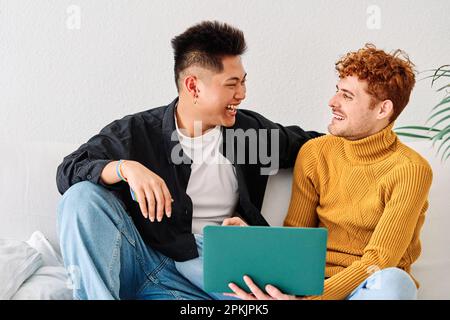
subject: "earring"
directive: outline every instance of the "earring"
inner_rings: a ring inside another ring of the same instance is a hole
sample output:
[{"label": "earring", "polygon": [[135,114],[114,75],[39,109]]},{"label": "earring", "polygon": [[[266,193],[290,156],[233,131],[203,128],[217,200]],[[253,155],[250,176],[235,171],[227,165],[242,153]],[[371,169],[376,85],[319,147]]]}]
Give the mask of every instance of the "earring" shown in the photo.
[{"label": "earring", "polygon": [[198,104],[197,103],[197,100],[198,96],[196,93],[194,96],[194,105]]}]

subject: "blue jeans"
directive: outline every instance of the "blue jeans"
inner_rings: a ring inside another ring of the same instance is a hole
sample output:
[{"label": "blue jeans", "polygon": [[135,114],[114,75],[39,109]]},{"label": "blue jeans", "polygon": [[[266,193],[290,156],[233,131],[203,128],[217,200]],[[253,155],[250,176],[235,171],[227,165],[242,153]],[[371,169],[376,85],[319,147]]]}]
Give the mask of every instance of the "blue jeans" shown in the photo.
[{"label": "blue jeans", "polygon": [[176,270],[174,261],[145,244],[137,230],[131,218],[127,213],[122,202],[104,187],[90,182],[81,182],[74,185],[65,192],[58,206],[58,229],[60,244],[65,266],[72,278],[75,299],[169,299],[210,300],[214,298],[189,281]]},{"label": "blue jeans", "polygon": [[374,273],[355,289],[346,299],[349,300],[413,300],[417,299],[417,288],[414,282],[408,273],[398,268],[385,268]]},{"label": "blue jeans", "polygon": [[[175,267],[182,275],[188,279],[199,288],[203,288],[203,236],[198,234],[194,234],[196,240],[199,257],[189,260],[182,262],[175,262]],[[216,300],[241,300],[237,298],[226,296],[220,293],[210,293],[208,294]]]}]

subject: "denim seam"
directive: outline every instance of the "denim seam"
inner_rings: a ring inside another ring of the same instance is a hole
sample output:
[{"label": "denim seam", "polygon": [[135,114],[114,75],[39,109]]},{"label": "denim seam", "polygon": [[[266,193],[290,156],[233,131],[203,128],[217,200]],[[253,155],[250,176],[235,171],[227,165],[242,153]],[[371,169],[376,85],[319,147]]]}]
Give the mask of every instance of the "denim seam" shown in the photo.
[{"label": "denim seam", "polygon": [[148,285],[152,285],[160,288],[171,294],[176,300],[183,300],[183,298],[175,291],[169,289],[165,287],[165,286],[158,282],[158,283],[153,280],[155,279],[152,279],[148,278],[144,283],[139,290],[137,294],[138,295],[143,292],[146,287],[148,287]]},{"label": "denim seam", "polygon": [[[126,217],[122,217],[121,222],[121,223],[117,225],[117,228],[123,235],[125,237],[132,247],[136,248],[136,242],[130,234],[128,234],[128,231],[126,227],[126,223],[127,223],[125,219],[129,218],[129,217],[126,213]],[[131,223],[133,224],[132,220]]]},{"label": "denim seam", "polygon": [[151,279],[155,279],[158,273],[167,265],[168,257],[165,257],[161,262],[151,273],[147,273],[146,271],[145,264],[143,259],[140,255],[136,253],[136,257],[144,272],[149,280],[151,280],[155,283],[157,282]]},{"label": "denim seam", "polygon": [[157,278],[158,273],[166,266],[169,259],[168,257],[165,257],[161,262],[150,274],[145,271],[145,265],[143,259],[137,253],[136,256],[143,270],[146,275],[147,279],[138,291],[138,296],[149,284],[150,283],[163,289],[170,293],[172,296],[178,300],[182,300],[182,297],[175,291],[173,291],[167,288],[162,284],[160,282]]},{"label": "denim seam", "polygon": [[[109,274],[110,278],[109,289],[111,293],[115,295],[114,288],[114,281],[115,275],[120,277],[120,273],[119,271],[119,275],[116,275],[113,273],[113,267],[115,264],[115,262],[120,253],[120,244],[122,240],[121,234],[120,230],[117,235],[114,247],[113,252],[109,266]],[[120,291],[120,280],[119,281],[119,293]],[[115,297],[118,298],[120,297]]]},{"label": "denim seam", "polygon": [[128,242],[133,248],[136,248],[136,244],[131,237],[130,238],[126,232],[125,233],[126,228],[122,225],[120,226],[118,226],[118,228],[120,232],[125,238]]},{"label": "denim seam", "polygon": [[[125,237],[132,246],[135,247],[135,242],[133,238],[125,231],[127,231],[125,226],[127,218],[131,219],[126,210],[126,207],[121,199],[113,194],[112,192],[106,192],[108,198],[109,196],[110,203],[114,203],[115,201],[119,202],[119,204],[118,208],[114,208],[115,206],[112,207],[119,213],[120,220],[121,220],[117,227],[120,231]],[[125,216],[120,216],[123,215]]]}]

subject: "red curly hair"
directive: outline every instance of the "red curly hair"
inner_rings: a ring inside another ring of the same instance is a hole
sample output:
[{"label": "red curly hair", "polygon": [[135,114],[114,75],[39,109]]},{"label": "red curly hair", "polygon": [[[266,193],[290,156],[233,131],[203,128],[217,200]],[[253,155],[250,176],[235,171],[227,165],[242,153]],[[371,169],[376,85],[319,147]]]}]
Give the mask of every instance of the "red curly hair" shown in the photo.
[{"label": "red curly hair", "polygon": [[373,97],[373,107],[378,101],[391,100],[393,104],[393,113],[389,122],[395,121],[407,104],[409,100],[411,92],[415,84],[415,74],[414,65],[409,59],[408,55],[403,50],[397,50],[390,54],[378,49],[372,44],[366,44],[365,47],[355,52],[349,52],[338,61],[336,63],[336,69],[341,79],[350,76],[356,76],[360,80],[366,80],[368,84],[368,93]]}]

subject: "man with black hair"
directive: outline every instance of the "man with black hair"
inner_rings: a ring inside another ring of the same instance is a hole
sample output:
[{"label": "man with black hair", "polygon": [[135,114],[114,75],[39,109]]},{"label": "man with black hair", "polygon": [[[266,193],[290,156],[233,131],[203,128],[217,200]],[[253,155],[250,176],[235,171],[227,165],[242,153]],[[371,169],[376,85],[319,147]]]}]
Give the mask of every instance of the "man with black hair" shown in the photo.
[{"label": "man with black hair", "polygon": [[[206,293],[195,279],[201,279],[201,239],[204,225],[268,225],[260,212],[269,173],[293,166],[299,149],[308,140],[319,135],[315,132],[306,132],[296,126],[286,127],[274,123],[251,111],[237,109],[246,96],[246,74],[240,56],[247,50],[243,33],[234,27],[218,22],[204,22],[190,28],[172,40],[175,57],[175,76],[179,97],[168,105],[127,116],[108,125],[77,150],[65,158],[57,171],[57,187],[63,196],[58,207],[58,224],[62,254],[66,267],[72,271],[75,299],[215,299],[221,296]],[[179,271],[195,280],[189,282]],[[269,158],[261,154],[262,150],[268,151]]]}]

